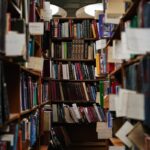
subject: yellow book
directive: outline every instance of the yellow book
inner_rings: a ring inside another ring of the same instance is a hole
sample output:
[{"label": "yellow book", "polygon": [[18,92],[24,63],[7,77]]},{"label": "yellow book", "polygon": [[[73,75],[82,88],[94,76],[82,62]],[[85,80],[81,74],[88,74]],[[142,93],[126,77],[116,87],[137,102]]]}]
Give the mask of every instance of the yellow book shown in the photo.
[{"label": "yellow book", "polygon": [[100,76],[100,54],[98,52],[96,55],[96,75],[99,76]]}]

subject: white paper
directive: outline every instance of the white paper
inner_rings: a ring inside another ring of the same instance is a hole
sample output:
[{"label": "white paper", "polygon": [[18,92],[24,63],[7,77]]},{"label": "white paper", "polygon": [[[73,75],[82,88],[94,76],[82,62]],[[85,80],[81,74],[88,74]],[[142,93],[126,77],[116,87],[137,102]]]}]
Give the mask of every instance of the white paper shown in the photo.
[{"label": "white paper", "polygon": [[129,118],[140,120],[145,120],[145,116],[144,105],[145,105],[144,96],[143,94],[131,93],[130,92],[128,99],[127,109],[126,116]]},{"label": "white paper", "polygon": [[31,69],[42,72],[43,71],[43,67],[44,59],[40,57],[29,57],[29,59],[28,63],[27,68]]},{"label": "white paper", "polygon": [[128,47],[128,51],[129,49],[130,53],[135,54],[145,54],[146,52],[150,52],[150,37],[149,39],[150,33],[150,29],[146,28],[148,29],[144,28],[145,29],[141,28],[127,28],[126,31],[126,35]]},{"label": "white paper", "polygon": [[104,49],[106,46],[106,39],[99,39],[101,40],[97,40],[96,43],[96,50]]},{"label": "white paper", "polygon": [[116,111],[116,103],[115,105],[117,95],[113,94],[109,94],[109,110],[112,111]]},{"label": "white paper", "polygon": [[123,56],[124,54],[125,59],[129,59],[131,54],[128,49],[126,36],[126,32],[121,32],[121,37],[122,51]]},{"label": "white paper", "polygon": [[44,23],[42,22],[30,22],[29,25],[29,33],[32,35],[43,35],[44,33]]},{"label": "white paper", "polygon": [[25,34],[20,34],[16,32],[8,32],[6,35],[6,43],[5,41],[6,47],[6,56],[20,56],[25,55],[26,51],[26,41]]},{"label": "white paper", "polygon": [[132,145],[131,141],[127,138],[127,134],[135,127],[129,122],[127,120],[123,125],[117,132],[115,135],[126,145],[129,147],[133,146]]},{"label": "white paper", "polygon": [[113,48],[112,46],[108,46],[108,54],[107,61],[110,63],[122,63],[122,60],[120,59],[115,59],[113,55],[114,55]]},{"label": "white paper", "polygon": [[130,54],[126,51],[123,43],[121,40],[113,40],[113,58],[116,59],[129,59],[130,58]]},{"label": "white paper", "polygon": [[51,9],[47,10],[41,9],[40,14],[41,19],[45,20],[43,21],[48,21],[49,22],[52,18],[52,10]]},{"label": "white paper", "polygon": [[125,146],[109,146],[109,150],[125,150]]},{"label": "white paper", "polygon": [[108,128],[107,122],[97,122],[97,124],[96,131],[98,135],[98,139],[108,139],[112,137],[112,128]]},{"label": "white paper", "polygon": [[115,97],[116,101],[115,103],[116,111],[116,116],[119,117],[125,117],[127,113],[128,105],[129,94],[131,93],[135,93],[137,92],[125,89],[120,89],[119,91],[119,95]]}]

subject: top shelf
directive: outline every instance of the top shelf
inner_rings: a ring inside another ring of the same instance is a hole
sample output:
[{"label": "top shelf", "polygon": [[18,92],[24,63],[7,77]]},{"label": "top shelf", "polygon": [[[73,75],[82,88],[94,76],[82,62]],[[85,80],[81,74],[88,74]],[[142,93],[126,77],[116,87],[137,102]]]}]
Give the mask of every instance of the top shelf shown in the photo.
[{"label": "top shelf", "polygon": [[135,14],[136,14],[137,10],[140,0],[134,0],[133,4],[130,6],[124,15],[121,19],[120,22],[116,28],[114,34],[113,35],[108,41],[106,45],[106,48],[112,43],[113,39],[117,39],[119,37],[120,39],[120,33],[122,22],[124,22],[131,19]]}]

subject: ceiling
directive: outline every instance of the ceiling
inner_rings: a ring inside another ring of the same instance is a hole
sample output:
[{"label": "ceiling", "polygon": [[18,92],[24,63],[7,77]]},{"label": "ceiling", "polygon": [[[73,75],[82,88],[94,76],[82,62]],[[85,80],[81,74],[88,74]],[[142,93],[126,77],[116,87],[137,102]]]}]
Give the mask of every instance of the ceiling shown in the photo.
[{"label": "ceiling", "polygon": [[67,17],[75,17],[76,15],[76,11],[80,8],[89,4],[98,3],[102,1],[103,0],[50,0],[50,3],[55,5],[59,5],[58,6],[63,8],[63,9],[67,11]]}]

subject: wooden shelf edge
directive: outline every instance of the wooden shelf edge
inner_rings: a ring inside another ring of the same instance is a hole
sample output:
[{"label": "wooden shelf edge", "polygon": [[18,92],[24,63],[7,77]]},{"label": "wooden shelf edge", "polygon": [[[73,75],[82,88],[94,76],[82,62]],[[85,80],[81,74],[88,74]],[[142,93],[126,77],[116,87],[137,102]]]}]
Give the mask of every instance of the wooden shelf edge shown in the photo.
[{"label": "wooden shelf edge", "polygon": [[85,80],[84,79],[82,80],[77,80],[63,79],[54,79],[50,78],[49,80],[55,81],[68,82],[98,82],[100,80],[98,79]]},{"label": "wooden shelf edge", "polygon": [[76,125],[81,126],[93,126],[94,125],[95,126],[97,122],[93,122],[89,123],[88,122],[84,123],[86,122],[80,123],[67,123],[63,122],[65,123],[56,122],[52,122],[52,126],[78,126]]},{"label": "wooden shelf edge", "polygon": [[38,106],[34,106],[33,108],[23,111],[20,113],[21,116],[26,115],[34,111],[40,107]]},{"label": "wooden shelf edge", "polygon": [[19,119],[20,118],[20,114],[18,113],[10,113],[9,118],[1,127],[0,125],[0,128],[2,128],[11,123],[12,122],[13,122]]},{"label": "wooden shelf edge", "polygon": [[74,100],[70,101],[71,100],[66,101],[62,101],[56,100],[58,101],[51,101],[52,104],[60,104],[58,103],[62,104],[60,103],[70,104],[74,103],[81,104],[93,104],[97,102],[93,101],[78,101]]},{"label": "wooden shelf edge", "polygon": [[111,76],[119,72],[120,70],[121,72],[122,67],[122,66],[118,68],[110,73],[109,76]]},{"label": "wooden shelf edge", "polygon": [[41,77],[41,73],[38,71],[36,71],[32,69],[27,68],[23,66],[21,66],[21,69],[24,71],[36,76]]},{"label": "wooden shelf edge", "polygon": [[39,105],[39,107],[43,107],[45,105],[50,103],[50,101],[45,101],[47,102],[43,102],[43,103]]},{"label": "wooden shelf edge", "polygon": [[103,139],[105,140],[101,140],[96,142],[80,142],[82,143],[78,142],[72,143],[69,145],[77,147],[79,146],[83,147],[81,146],[86,147],[92,147],[103,146],[107,146],[107,145],[106,141],[108,140]]},{"label": "wooden shelf edge", "polygon": [[140,61],[144,56],[142,55],[139,56],[133,59],[131,59],[123,64],[123,66],[128,66]]},{"label": "wooden shelf edge", "polygon": [[90,62],[92,62],[96,60],[94,59],[62,59],[52,58],[53,61],[66,61],[64,62],[69,61],[73,61],[71,62],[77,61]]}]

